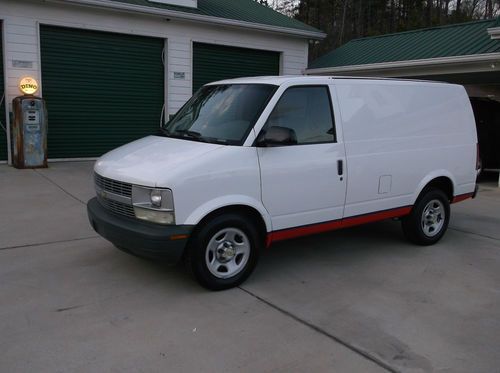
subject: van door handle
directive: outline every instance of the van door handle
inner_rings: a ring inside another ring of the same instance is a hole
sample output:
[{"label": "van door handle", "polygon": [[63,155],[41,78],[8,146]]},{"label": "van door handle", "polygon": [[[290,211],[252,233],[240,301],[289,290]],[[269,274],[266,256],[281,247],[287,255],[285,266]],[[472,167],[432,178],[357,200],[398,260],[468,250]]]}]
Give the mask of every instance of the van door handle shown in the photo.
[{"label": "van door handle", "polygon": [[338,175],[341,176],[343,175],[343,160],[339,160],[337,161]]}]

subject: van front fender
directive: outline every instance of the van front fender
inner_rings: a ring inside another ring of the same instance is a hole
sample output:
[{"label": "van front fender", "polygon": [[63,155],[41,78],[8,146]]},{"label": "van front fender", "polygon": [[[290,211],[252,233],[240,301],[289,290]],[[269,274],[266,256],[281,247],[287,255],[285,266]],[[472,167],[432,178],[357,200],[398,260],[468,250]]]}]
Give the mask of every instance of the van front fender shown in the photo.
[{"label": "van front fender", "polygon": [[272,232],[272,223],[269,214],[260,201],[244,195],[228,195],[226,196],[222,196],[209,201],[200,206],[189,215],[183,224],[188,225],[196,225],[205,217],[211,213],[222,208],[234,206],[241,206],[253,208],[255,210],[260,214],[265,224],[267,232]]}]

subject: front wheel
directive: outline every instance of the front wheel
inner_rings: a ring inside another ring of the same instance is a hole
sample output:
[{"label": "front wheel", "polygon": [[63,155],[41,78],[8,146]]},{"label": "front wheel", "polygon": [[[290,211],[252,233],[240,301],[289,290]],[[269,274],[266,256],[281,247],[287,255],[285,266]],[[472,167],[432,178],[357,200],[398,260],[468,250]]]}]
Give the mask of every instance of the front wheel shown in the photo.
[{"label": "front wheel", "polygon": [[445,233],[448,226],[450,215],[450,207],[448,198],[445,193],[438,189],[428,189],[417,201],[410,214],[402,219],[402,226],[405,236],[412,242],[421,245],[431,245],[439,241]]},{"label": "front wheel", "polygon": [[194,234],[188,246],[186,257],[186,264],[201,285],[212,290],[222,290],[237,286],[246,280],[256,266],[260,244],[259,235],[252,221],[235,214],[228,214],[218,216],[201,226]]}]

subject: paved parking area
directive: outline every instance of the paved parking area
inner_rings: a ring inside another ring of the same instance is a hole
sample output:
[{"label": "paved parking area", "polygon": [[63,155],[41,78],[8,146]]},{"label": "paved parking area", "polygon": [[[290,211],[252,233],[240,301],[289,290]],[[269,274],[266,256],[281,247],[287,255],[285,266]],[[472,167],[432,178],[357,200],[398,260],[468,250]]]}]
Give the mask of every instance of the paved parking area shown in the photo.
[{"label": "paved parking area", "polygon": [[0,372],[123,372],[198,371],[305,372],[500,372],[500,189],[484,184],[477,199],[453,206],[451,227],[444,239],[434,247],[417,247],[405,242],[397,222],[389,221],[277,244],[264,254],[253,276],[240,288],[214,293],[203,290],[179,267],[167,267],[130,256],[115,249],[92,231],[87,222],[85,203],[93,194],[91,175],[92,164],[88,162],[54,163],[48,170],[18,170],[2,165],[0,171]]}]

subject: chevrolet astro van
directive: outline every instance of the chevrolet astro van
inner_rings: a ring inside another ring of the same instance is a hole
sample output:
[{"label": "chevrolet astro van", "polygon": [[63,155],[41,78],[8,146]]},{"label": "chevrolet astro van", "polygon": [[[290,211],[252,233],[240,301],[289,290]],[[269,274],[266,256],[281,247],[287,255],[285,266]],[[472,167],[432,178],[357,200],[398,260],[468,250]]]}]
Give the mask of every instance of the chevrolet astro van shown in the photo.
[{"label": "chevrolet astro van", "polygon": [[95,185],[97,196],[88,202],[88,216],[94,230],[122,250],[142,257],[167,259],[174,262],[183,259],[201,285],[216,290],[237,286],[248,277],[256,265],[260,249],[278,241],[391,218],[400,219],[405,236],[416,245],[431,245],[440,240],[446,231],[450,217],[450,204],[475,196],[478,159],[476,127],[469,99],[463,86],[422,81],[335,77],[260,77],[220,81],[203,86],[157,134],[140,139],[105,154],[95,164]]}]

